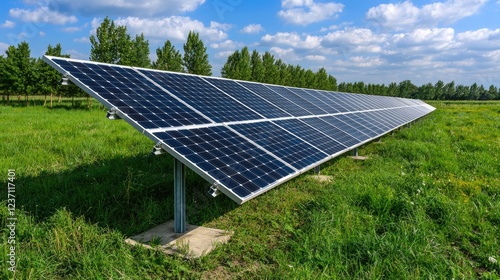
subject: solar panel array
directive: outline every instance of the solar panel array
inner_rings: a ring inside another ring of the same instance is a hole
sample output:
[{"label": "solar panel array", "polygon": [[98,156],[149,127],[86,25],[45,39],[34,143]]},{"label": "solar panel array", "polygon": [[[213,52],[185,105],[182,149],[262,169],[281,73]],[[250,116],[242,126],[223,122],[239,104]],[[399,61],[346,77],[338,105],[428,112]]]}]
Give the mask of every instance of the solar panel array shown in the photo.
[{"label": "solar panel array", "polygon": [[352,94],[309,89],[304,89],[211,77],[207,77],[62,58],[45,56],[44,60],[80,87],[161,146],[166,151],[185,164],[235,201],[240,204],[332,158],[383,135],[432,112],[435,108],[419,100],[358,94]]}]

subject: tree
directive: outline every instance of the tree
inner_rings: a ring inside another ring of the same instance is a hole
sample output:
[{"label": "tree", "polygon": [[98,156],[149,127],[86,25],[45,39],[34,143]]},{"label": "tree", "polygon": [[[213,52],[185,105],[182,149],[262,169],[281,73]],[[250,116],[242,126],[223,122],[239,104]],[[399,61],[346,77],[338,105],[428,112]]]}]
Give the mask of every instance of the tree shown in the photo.
[{"label": "tree", "polygon": [[418,88],[409,80],[405,80],[405,81],[399,83],[399,97],[410,98],[414,98],[417,92],[418,92]]},{"label": "tree", "polygon": [[192,31],[190,31],[188,35],[187,42],[183,45],[184,50],[183,63],[186,70],[189,73],[208,76],[212,76],[212,67],[209,62],[209,58],[207,53],[207,49],[204,45],[202,41],[199,37],[199,34]]},{"label": "tree", "polygon": [[251,80],[252,78],[251,58],[247,47],[245,47],[240,51],[236,51],[230,55],[221,70],[221,75],[226,78],[244,80]]},{"label": "tree", "polygon": [[265,83],[274,84],[278,83],[279,79],[279,73],[277,68],[275,64],[275,60],[273,55],[267,51],[266,51],[262,57],[263,67],[263,82]]},{"label": "tree", "polygon": [[26,97],[26,105],[28,105],[28,95],[35,92],[38,81],[38,76],[35,70],[36,60],[30,57],[30,49],[27,42],[24,41],[18,44],[17,48],[14,46],[9,46],[6,52],[6,56],[1,67],[2,83],[3,89],[7,96],[7,102],[10,102],[10,94],[15,93],[19,94],[19,95],[24,93]]},{"label": "tree", "polygon": [[[50,107],[52,107],[53,94],[61,91],[61,87],[60,82],[61,78],[61,74],[56,70],[42,60],[38,58],[38,69],[41,74],[40,76],[39,83],[40,92],[45,95],[44,102],[44,107],[46,104],[47,94],[50,94]],[[71,56],[62,54],[62,48],[59,43],[54,47],[49,45],[45,54],[46,55],[69,58]]]},{"label": "tree", "polygon": [[261,56],[258,52],[257,50],[253,50],[250,61],[251,69],[251,80],[257,82],[263,82],[264,78],[264,71],[263,64]]},{"label": "tree", "polygon": [[141,32],[141,35],[136,35],[135,39],[131,43],[131,48],[129,56],[129,61],[124,62],[127,65],[140,67],[147,68],[151,66],[151,62],[149,56],[150,53],[149,48],[149,41],[145,39],[144,35]]},{"label": "tree", "polygon": [[114,21],[111,21],[107,16],[96,30],[96,35],[90,35],[91,47],[91,52],[90,59],[94,61],[117,64],[127,65],[132,61],[131,56],[132,44],[132,40],[128,34],[125,26],[115,26]]},{"label": "tree", "polygon": [[178,50],[177,51],[168,39],[162,48],[157,48],[156,52],[157,56],[157,60],[153,64],[153,68],[157,69],[178,72],[183,72],[183,68],[182,63],[183,63],[181,54]]},{"label": "tree", "polygon": [[315,88],[318,89],[323,89],[325,90],[329,88],[329,78],[325,68],[320,68],[315,74]]}]

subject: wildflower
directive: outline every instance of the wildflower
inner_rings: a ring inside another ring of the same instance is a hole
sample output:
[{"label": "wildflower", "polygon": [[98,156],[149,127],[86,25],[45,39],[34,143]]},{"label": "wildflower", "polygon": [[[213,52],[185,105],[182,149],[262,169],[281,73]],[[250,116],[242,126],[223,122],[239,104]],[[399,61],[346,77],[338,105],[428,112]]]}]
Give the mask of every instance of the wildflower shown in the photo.
[{"label": "wildflower", "polygon": [[493,257],[489,256],[491,257],[488,257],[488,261],[494,264],[498,263],[497,262],[497,260]]}]

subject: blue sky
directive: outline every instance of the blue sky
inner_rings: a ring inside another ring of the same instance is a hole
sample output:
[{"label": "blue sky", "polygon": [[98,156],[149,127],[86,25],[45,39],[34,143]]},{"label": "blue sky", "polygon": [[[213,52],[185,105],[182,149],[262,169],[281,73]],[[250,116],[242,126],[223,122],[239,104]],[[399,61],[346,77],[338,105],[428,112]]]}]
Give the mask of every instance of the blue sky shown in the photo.
[{"label": "blue sky", "polygon": [[500,0],[362,1],[293,0],[270,1],[256,0],[145,0],[141,1],[125,0],[25,0],[21,1],[3,0],[0,10],[0,54],[10,45],[15,45],[24,40],[30,44],[33,58],[41,56],[50,44],[61,43],[64,53],[70,54],[73,58],[88,59],[91,47],[88,36],[94,33],[104,17],[108,16],[118,24],[126,26],[131,35],[143,33],[150,42],[152,61],[156,58],[155,49],[170,39],[180,51],[190,29],[199,32],[208,50],[214,74],[218,75],[229,54],[245,46],[263,52],[268,51],[287,63],[300,65],[315,70],[323,67],[340,82],[362,81],[372,83],[400,82],[409,79],[416,85],[440,80],[469,85],[475,82],[488,86],[492,84],[500,86]]}]

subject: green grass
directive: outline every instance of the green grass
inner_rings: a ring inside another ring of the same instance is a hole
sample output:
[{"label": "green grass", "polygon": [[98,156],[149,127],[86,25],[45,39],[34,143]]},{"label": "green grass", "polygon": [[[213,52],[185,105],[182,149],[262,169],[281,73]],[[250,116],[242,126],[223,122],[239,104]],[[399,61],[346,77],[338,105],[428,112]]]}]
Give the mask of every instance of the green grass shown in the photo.
[{"label": "green grass", "polygon": [[345,155],[322,165],[322,174],[333,176],[331,182],[321,184],[307,175],[300,176],[240,206],[223,196],[212,198],[206,195],[208,184],[190,170],[187,174],[188,223],[235,231],[230,242],[198,260],[188,260],[125,244],[124,239],[173,218],[173,159],[169,156],[151,156],[152,142],[123,121],[108,121],[103,109],[73,109],[63,106],[57,108],[0,106],[0,181],[3,186],[0,205],[2,255],[7,255],[7,169],[16,169],[16,253],[18,265],[15,275],[7,270],[8,264],[2,260],[1,279],[200,279],[444,279],[500,279],[500,263],[490,262],[491,258],[500,259],[500,103],[433,102],[438,110],[406,129],[384,137],[381,143],[366,144],[359,152],[370,157],[365,161],[355,161]]}]

